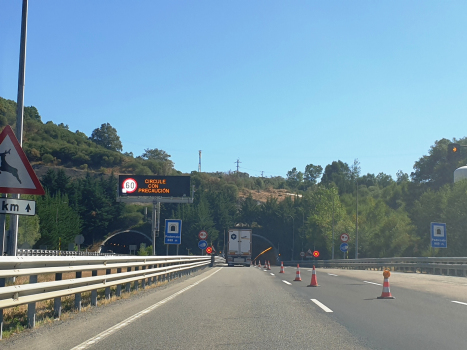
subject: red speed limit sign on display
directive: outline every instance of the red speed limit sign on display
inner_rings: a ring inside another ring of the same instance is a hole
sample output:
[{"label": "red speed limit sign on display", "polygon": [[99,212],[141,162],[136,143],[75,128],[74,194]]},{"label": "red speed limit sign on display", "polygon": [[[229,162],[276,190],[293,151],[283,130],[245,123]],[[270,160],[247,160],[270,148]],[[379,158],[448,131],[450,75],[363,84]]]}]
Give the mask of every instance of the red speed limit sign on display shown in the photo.
[{"label": "red speed limit sign on display", "polygon": [[199,232],[198,236],[200,240],[206,240],[207,236],[208,238],[208,233],[205,231],[203,230]]},{"label": "red speed limit sign on display", "polygon": [[341,241],[345,243],[345,242],[349,241],[349,235],[345,233],[342,233],[340,237]]}]

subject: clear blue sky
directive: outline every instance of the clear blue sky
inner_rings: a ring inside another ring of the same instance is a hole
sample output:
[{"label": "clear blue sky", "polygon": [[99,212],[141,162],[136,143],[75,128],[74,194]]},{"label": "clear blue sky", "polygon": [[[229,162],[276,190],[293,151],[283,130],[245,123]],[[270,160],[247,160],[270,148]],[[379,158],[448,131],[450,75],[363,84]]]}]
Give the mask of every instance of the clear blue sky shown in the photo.
[{"label": "clear blue sky", "polygon": [[[310,163],[324,167],[337,159],[352,164],[355,157],[360,160],[362,174],[383,172],[394,176],[399,169],[410,174],[415,161],[427,153],[437,139],[467,136],[467,1],[347,1],[251,1],[161,1],[31,0],[29,6],[25,104],[37,107],[44,122],[67,123],[72,131],[79,130],[88,135],[106,121],[116,128],[125,150],[140,156],[145,148],[159,148],[169,153],[177,169],[187,173],[198,168],[198,150],[202,150],[202,171],[234,171],[237,158],[241,160],[241,169],[253,176],[283,176],[294,167],[302,171]],[[0,0],[0,96],[16,101],[21,12],[21,0]]]}]

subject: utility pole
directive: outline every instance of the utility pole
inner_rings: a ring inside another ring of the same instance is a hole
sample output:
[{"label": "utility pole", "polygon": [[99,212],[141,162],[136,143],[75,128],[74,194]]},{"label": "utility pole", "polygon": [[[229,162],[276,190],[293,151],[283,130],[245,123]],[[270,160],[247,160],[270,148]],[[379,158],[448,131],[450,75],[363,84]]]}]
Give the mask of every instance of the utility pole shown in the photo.
[{"label": "utility pole", "polygon": [[[22,9],[21,34],[20,49],[20,56],[18,80],[17,108],[16,125],[16,136],[21,147],[22,146],[23,138],[23,127],[24,105],[25,68],[26,54],[27,26],[28,0],[23,0]],[[19,217],[18,215],[11,215],[10,226],[10,232],[8,246],[8,256],[16,256],[17,254],[18,221]],[[21,195],[17,194],[13,194],[12,199],[19,199]]]},{"label": "utility pole", "polygon": [[237,175],[238,177],[239,169],[239,163],[241,163],[238,158],[236,162],[235,162],[237,165]]}]

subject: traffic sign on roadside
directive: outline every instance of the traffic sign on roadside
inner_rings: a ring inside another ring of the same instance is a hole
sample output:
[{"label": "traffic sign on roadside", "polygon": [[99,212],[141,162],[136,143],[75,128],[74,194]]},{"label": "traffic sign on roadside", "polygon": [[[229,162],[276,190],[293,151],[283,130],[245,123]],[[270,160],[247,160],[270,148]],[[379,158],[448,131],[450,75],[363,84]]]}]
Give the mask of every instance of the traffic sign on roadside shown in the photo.
[{"label": "traffic sign on roadside", "polygon": [[206,240],[207,236],[208,238],[208,233],[206,231],[202,230],[201,230],[198,235],[199,239],[202,240]]},{"label": "traffic sign on roadside", "polygon": [[[45,193],[40,182],[30,164],[13,131],[9,125],[7,125],[0,134],[0,193],[30,194],[35,195],[44,195]],[[34,214],[27,214],[18,214],[21,215],[35,215]],[[5,211],[4,213],[10,213]]]},{"label": "traffic sign on roadside", "polygon": [[166,219],[165,222],[165,231],[164,244],[181,244],[181,238],[182,220],[174,219]]},{"label": "traffic sign on roadside", "polygon": [[349,247],[347,243],[342,243],[340,246],[340,250],[345,253],[346,252],[348,251],[348,247]]},{"label": "traffic sign on roadside", "polygon": [[207,247],[206,249],[206,253],[209,254],[211,254],[213,250],[212,247]]},{"label": "traffic sign on roadside", "polygon": [[319,251],[315,250],[313,253],[313,257],[318,258],[320,255]]},{"label": "traffic sign on roadside", "polygon": [[200,240],[198,243],[199,250],[200,249],[206,249],[206,248],[208,245],[207,241],[203,240]]},{"label": "traffic sign on roadside", "polygon": [[303,252],[300,252],[300,256],[303,257],[305,256],[305,252],[301,251]]},{"label": "traffic sign on roadside", "polygon": [[349,241],[349,235],[346,233],[342,233],[344,234],[341,234],[340,238],[343,243],[344,241],[344,243]]},{"label": "traffic sign on roadside", "polygon": [[446,224],[444,223],[436,223],[432,222],[431,225],[431,247],[434,248],[447,248],[447,243]]},{"label": "traffic sign on roadside", "polygon": [[7,198],[0,198],[0,214],[28,215],[31,216],[35,215],[35,201],[27,200],[23,200]]}]

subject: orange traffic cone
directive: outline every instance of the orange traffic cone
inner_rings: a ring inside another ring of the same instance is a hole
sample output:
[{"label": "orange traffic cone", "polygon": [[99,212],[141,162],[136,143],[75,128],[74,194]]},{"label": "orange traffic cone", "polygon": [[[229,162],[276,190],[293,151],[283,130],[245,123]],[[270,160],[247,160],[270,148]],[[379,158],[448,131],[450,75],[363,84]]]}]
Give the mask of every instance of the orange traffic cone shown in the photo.
[{"label": "orange traffic cone", "polygon": [[302,281],[300,273],[299,264],[297,264],[297,266],[296,277],[294,281]]},{"label": "orange traffic cone", "polygon": [[310,287],[317,287],[319,286],[317,282],[317,280],[315,267],[313,264],[312,276],[310,285],[307,286]]},{"label": "orange traffic cone", "polygon": [[261,268],[261,262],[259,260],[259,268]]},{"label": "orange traffic cone", "polygon": [[390,271],[386,270],[383,273],[384,280],[383,284],[383,288],[382,295],[379,297],[376,298],[380,299],[394,299],[396,298],[391,295],[389,283]]},{"label": "orange traffic cone", "polygon": [[271,270],[270,263],[268,260],[267,265],[267,270]]},{"label": "orange traffic cone", "polygon": [[283,262],[281,260],[281,266],[280,273],[285,273],[284,268]]}]

